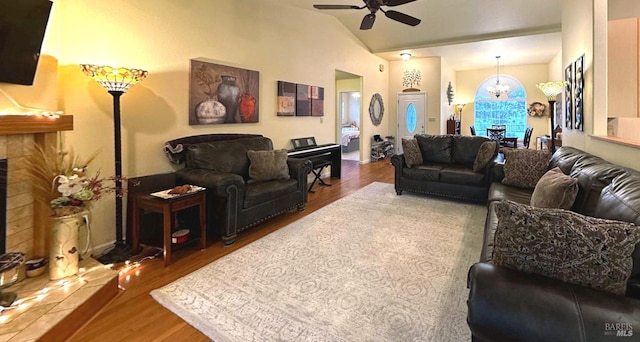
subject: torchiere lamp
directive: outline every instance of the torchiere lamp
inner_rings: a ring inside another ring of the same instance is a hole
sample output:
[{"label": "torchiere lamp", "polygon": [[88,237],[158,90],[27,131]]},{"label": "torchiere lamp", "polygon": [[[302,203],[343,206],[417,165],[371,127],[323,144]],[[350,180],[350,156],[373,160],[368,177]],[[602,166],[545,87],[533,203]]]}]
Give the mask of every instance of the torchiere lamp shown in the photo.
[{"label": "torchiere lamp", "polygon": [[548,101],[550,109],[551,129],[551,153],[555,152],[555,104],[557,95],[561,93],[564,89],[566,81],[554,81],[552,82],[539,83],[535,85],[545,94]]},{"label": "torchiere lamp", "polygon": [[457,110],[458,108],[458,114],[461,121],[462,112],[464,107],[465,107],[466,103],[460,103],[456,105]]},{"label": "torchiere lamp", "polygon": [[120,102],[120,97],[130,88],[148,75],[147,71],[136,69],[119,68],[108,66],[101,66],[86,64],[81,64],[82,71],[88,76],[100,83],[113,97],[114,127],[115,177],[115,181],[116,219],[115,224],[116,228],[116,239],[114,248],[106,254],[98,259],[102,262],[109,263],[126,261],[129,258],[130,254],[123,238],[122,225],[123,212],[122,203],[122,192],[121,141]]}]

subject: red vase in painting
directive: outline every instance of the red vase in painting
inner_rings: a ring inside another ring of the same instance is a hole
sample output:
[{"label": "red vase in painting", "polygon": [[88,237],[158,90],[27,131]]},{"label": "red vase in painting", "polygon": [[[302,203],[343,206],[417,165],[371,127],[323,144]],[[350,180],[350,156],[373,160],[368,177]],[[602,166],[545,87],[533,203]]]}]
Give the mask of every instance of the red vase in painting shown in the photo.
[{"label": "red vase in painting", "polygon": [[246,94],[241,95],[239,99],[239,111],[241,116],[242,122],[254,122],[255,116],[256,103],[256,99],[249,93],[244,93]]}]

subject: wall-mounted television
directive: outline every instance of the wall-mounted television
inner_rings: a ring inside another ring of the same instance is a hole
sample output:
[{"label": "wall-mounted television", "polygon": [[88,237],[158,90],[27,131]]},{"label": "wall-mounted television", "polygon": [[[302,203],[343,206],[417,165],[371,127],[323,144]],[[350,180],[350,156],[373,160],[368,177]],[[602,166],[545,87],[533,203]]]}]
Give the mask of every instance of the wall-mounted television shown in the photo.
[{"label": "wall-mounted television", "polygon": [[32,85],[34,80],[43,40],[52,4],[51,0],[0,0],[0,82],[27,85]]}]

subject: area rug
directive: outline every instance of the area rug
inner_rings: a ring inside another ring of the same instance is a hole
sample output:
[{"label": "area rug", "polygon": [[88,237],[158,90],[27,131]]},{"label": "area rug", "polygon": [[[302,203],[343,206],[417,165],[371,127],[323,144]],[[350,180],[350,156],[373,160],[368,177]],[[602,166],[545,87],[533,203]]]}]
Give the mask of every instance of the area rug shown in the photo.
[{"label": "area rug", "polygon": [[466,323],[466,278],[468,267],[479,259],[486,208],[482,205],[467,204],[405,193],[397,197],[392,184],[373,183],[348,196],[330,204],[307,216],[151,293],[158,302],[210,338],[218,341],[470,341],[470,333]]}]

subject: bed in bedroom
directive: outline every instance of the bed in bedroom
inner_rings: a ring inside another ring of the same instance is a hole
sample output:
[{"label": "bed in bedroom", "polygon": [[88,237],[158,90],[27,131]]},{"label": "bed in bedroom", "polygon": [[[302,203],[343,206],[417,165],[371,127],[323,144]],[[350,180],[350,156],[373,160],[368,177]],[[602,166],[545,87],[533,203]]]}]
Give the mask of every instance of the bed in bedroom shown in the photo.
[{"label": "bed in bedroom", "polygon": [[356,126],[350,125],[348,126],[343,126],[341,133],[341,139],[342,153],[346,153],[355,151],[359,150],[359,140],[360,132]]}]

